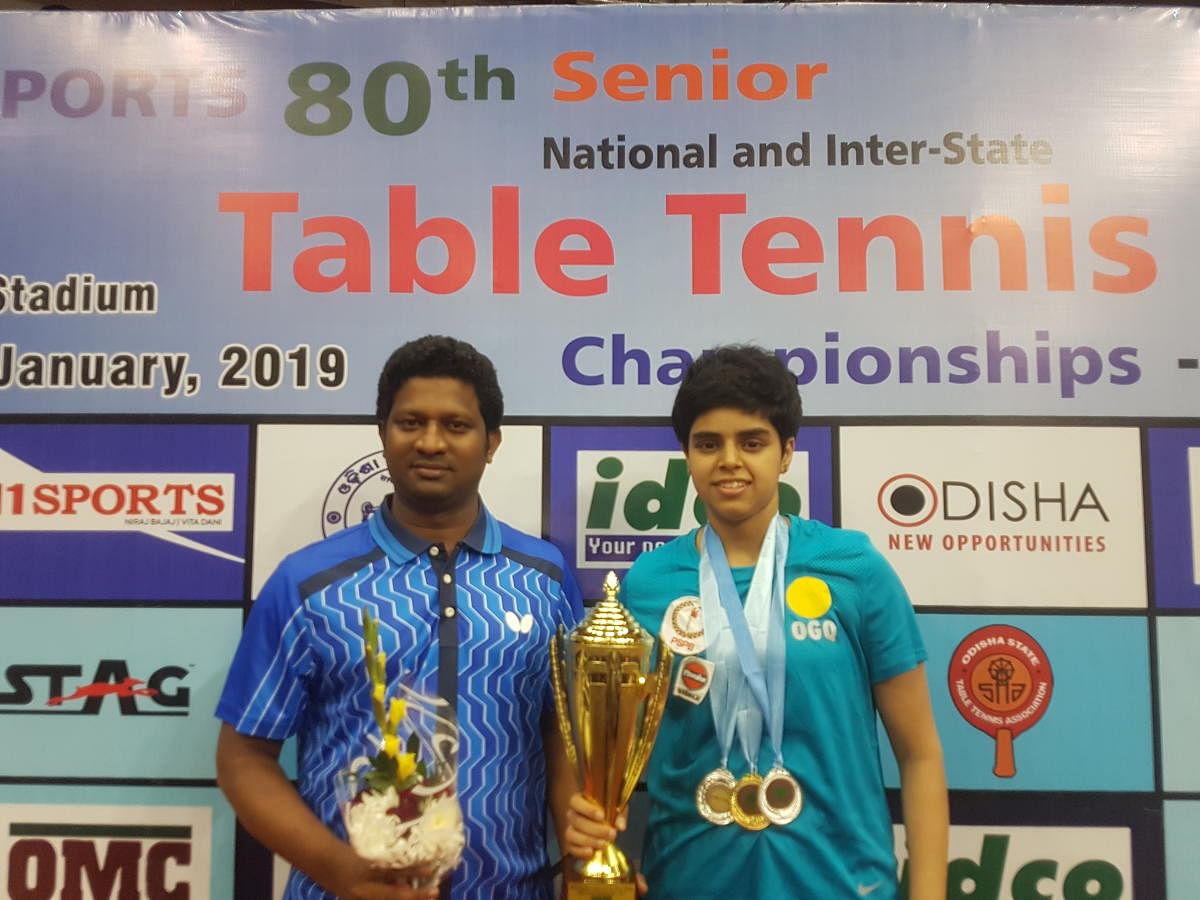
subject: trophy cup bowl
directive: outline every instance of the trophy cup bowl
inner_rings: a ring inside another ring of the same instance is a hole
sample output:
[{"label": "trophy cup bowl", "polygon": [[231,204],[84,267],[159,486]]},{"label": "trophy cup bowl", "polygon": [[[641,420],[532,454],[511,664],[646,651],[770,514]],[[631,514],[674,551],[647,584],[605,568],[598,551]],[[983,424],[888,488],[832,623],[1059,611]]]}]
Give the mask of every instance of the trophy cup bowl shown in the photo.
[{"label": "trophy cup bowl", "polygon": [[[551,640],[551,675],[558,721],[570,765],[575,769],[581,792],[601,807],[610,826],[625,809],[647,763],[660,724],[668,692],[672,660],[671,650],[643,630],[617,599],[620,585],[614,572],[609,572],[604,583],[604,599],[598,602],[584,621],[567,635],[563,626]],[[566,900],[634,900],[636,895],[635,875],[624,854],[611,842],[587,860],[565,868]],[[652,669],[652,657],[657,643],[657,667]]]}]

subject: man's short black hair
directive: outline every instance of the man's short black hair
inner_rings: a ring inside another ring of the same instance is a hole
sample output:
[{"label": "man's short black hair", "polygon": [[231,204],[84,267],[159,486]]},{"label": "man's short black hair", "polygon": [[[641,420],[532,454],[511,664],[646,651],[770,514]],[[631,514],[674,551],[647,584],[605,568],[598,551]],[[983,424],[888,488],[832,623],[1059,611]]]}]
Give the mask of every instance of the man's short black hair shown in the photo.
[{"label": "man's short black hair", "polygon": [[766,418],[778,433],[781,443],[795,437],[802,414],[802,405],[794,376],[777,356],[769,351],[753,345],[724,345],[706,352],[693,362],[686,372],[676,395],[671,414],[673,428],[681,446],[686,447],[694,421],[704,413],[717,408],[732,408]]},{"label": "man's short black hair", "polygon": [[486,429],[490,432],[499,430],[503,416],[503,397],[494,367],[490,359],[469,343],[444,335],[427,335],[404,344],[392,353],[382,369],[378,384],[376,415],[380,423],[387,422],[396,392],[412,377],[445,377],[454,378],[473,386]]}]

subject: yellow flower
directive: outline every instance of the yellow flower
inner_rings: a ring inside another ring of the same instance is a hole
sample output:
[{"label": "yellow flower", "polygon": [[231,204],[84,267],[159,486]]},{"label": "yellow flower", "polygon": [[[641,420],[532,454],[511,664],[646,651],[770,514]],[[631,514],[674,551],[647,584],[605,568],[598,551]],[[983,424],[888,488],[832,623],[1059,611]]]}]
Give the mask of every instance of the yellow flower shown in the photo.
[{"label": "yellow flower", "polygon": [[376,658],[377,666],[382,677],[386,671],[387,656],[385,651],[381,650],[377,652]]},{"label": "yellow flower", "polygon": [[392,698],[389,709],[388,722],[389,730],[395,731],[400,721],[404,716],[406,712],[406,704],[404,700],[400,698]]},{"label": "yellow flower", "polygon": [[[386,754],[399,762],[403,759],[399,754],[399,741],[397,736],[393,734],[388,734],[384,736],[384,750]],[[404,755],[409,757],[409,754]]]},{"label": "yellow flower", "polygon": [[375,703],[382,705],[385,698],[385,688],[383,684],[374,684],[372,692],[372,698]]},{"label": "yellow flower", "polygon": [[416,769],[416,759],[414,754],[410,753],[405,753],[397,757],[397,777],[402,781],[414,773]]}]

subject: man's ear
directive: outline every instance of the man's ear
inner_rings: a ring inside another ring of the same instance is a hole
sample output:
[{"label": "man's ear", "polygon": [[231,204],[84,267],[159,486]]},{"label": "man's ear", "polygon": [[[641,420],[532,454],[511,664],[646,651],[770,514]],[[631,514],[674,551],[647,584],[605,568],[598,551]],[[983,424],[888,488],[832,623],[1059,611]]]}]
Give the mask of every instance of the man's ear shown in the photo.
[{"label": "man's ear", "polygon": [[486,462],[491,463],[494,455],[502,440],[502,436],[501,432],[498,428],[497,430],[488,432],[487,445],[487,449],[485,455]]}]

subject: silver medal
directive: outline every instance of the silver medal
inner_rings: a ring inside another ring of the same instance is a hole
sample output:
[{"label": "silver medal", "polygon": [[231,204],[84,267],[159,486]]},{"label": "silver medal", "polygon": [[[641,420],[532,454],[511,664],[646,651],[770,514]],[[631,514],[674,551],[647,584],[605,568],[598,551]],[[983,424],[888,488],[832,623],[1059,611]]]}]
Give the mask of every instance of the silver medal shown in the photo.
[{"label": "silver medal", "polygon": [[776,765],[765,775],[759,788],[759,806],[761,813],[769,819],[772,824],[785,825],[795,820],[801,811],[803,804],[803,796],[799,782],[785,769]]},{"label": "silver medal", "polygon": [[712,771],[702,780],[696,790],[695,796],[697,809],[705,820],[715,825],[722,826],[730,824],[733,819],[731,808],[732,795],[736,782],[731,772],[723,767]]}]

